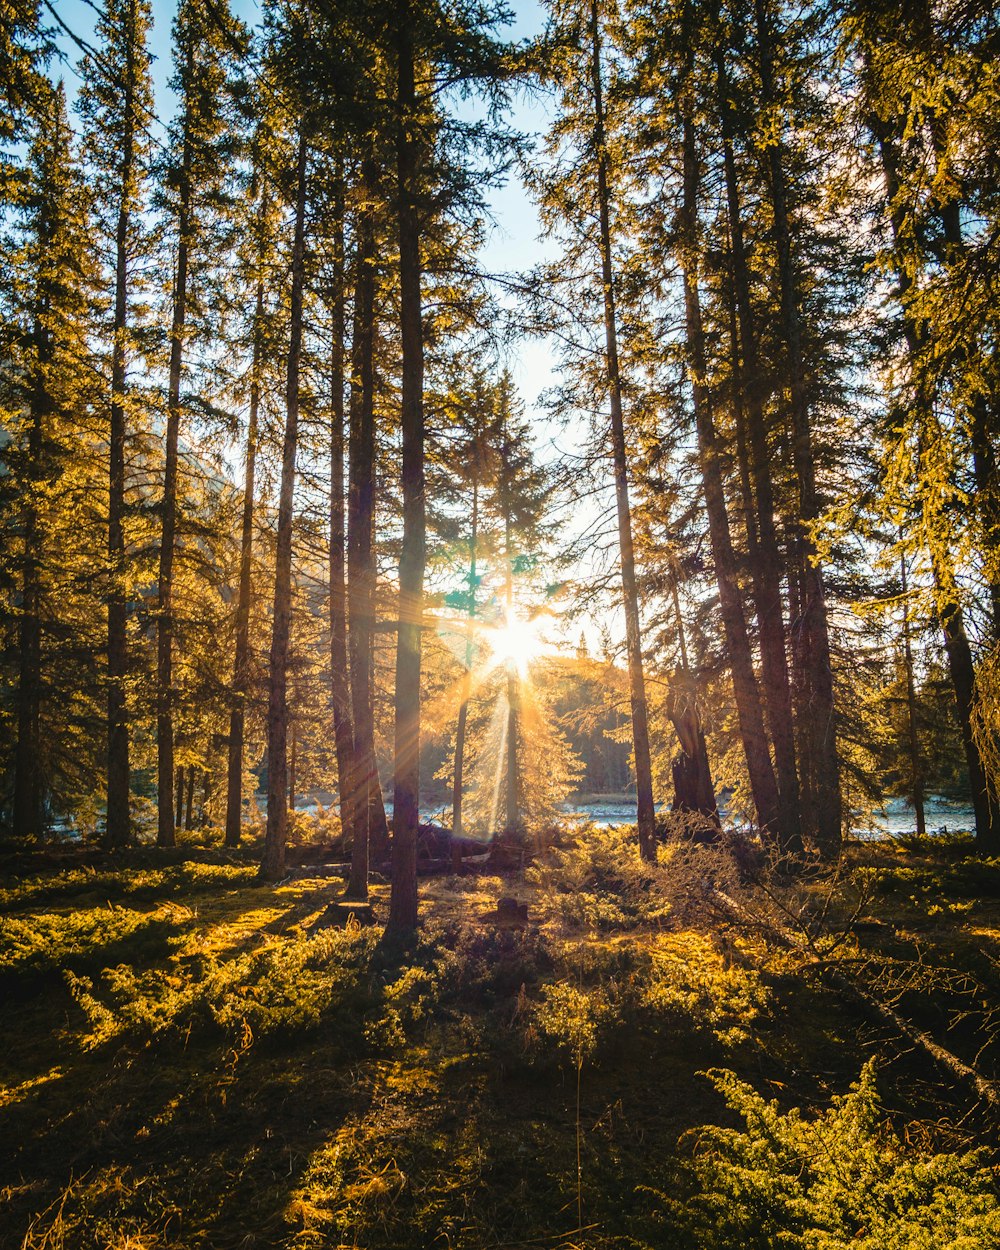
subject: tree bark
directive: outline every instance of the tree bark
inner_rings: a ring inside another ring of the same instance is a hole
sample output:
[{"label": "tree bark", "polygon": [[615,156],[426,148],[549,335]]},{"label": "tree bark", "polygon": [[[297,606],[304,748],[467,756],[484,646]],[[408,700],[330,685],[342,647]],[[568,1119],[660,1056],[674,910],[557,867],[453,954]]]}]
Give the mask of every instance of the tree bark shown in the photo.
[{"label": "tree bark", "polygon": [[338,170],[333,223],[334,266],[331,316],[330,413],[329,579],[329,605],[332,714],[338,770],[338,792],[342,832],[347,836],[357,829],[357,773],[347,647],[346,534],[344,486],[345,352],[346,317],[345,303],[344,207],[343,167],[341,162]]},{"label": "tree bark", "polygon": [[[175,845],[175,832],[172,793],[174,762],[172,666],[173,624],[173,568],[175,552],[177,513],[178,449],[181,413],[180,394],[187,309],[187,291],[191,210],[190,151],[190,101],[185,101],[184,133],[178,218],[178,236],[171,321],[164,479],[162,505],[158,584],[157,650],[157,846],[168,847]],[[194,54],[189,44],[189,67]]]},{"label": "tree bark", "polygon": [[261,344],[264,298],[263,281],[258,278],[254,318],[245,471],[241,527],[240,569],[235,628],[235,648],[233,672],[233,699],[231,708],[228,753],[225,845],[230,848],[238,846],[241,838],[243,767],[245,735],[245,713],[249,679],[250,644],[249,626],[252,589],[253,520],[259,412],[261,389]]},{"label": "tree bark", "polygon": [[375,458],[374,370],[376,253],[375,218],[376,173],[374,160],[369,152],[362,161],[360,194],[356,230],[357,237],[350,412],[347,557],[348,579],[348,641],[351,683],[351,698],[357,770],[357,795],[350,876],[345,897],[362,902],[368,898],[369,857],[389,844],[375,751],[373,703],[373,631],[375,606],[374,520]]},{"label": "tree bark", "polygon": [[756,614],[758,622],[762,683],[779,793],[779,843],[785,852],[798,854],[802,852],[799,787],[791,690],[785,646],[785,627],[781,590],[781,556],[776,533],[774,496],[763,394],[764,379],[753,312],[749,271],[745,247],[739,189],[732,142],[733,123],[724,54],[721,48],[715,50],[730,238],[735,320],[738,332],[736,357],[743,386],[737,413],[738,424],[747,423],[738,449],[742,472],[749,470],[753,495],[753,531],[750,549]]},{"label": "tree bark", "polygon": [[191,831],[194,827],[194,810],[195,765],[188,765],[186,780],[186,796],[185,813],[183,826],[186,831]]},{"label": "tree bark", "polygon": [[[521,721],[521,701],[520,678],[515,657],[507,656],[506,667],[507,718],[505,740],[505,820],[502,834],[497,835],[498,841],[518,850],[524,846],[524,824],[522,814],[519,756]],[[500,471],[500,502],[503,514],[504,532],[504,592],[506,625],[510,627],[515,618],[513,570],[512,503],[511,494],[511,452],[505,410]]]},{"label": "tree bark", "polygon": [[924,772],[919,743],[917,720],[917,706],[915,688],[909,612],[906,557],[903,553],[900,558],[902,616],[902,635],[906,690],[908,740],[910,759],[910,787],[916,822],[916,833],[921,839],[926,833],[924,794]]},{"label": "tree bark", "polygon": [[423,386],[420,227],[416,201],[418,147],[411,4],[402,0],[397,6],[397,202],[400,282],[402,477],[403,532],[399,568],[399,618],[396,661],[394,803],[389,929],[403,933],[416,927],[418,915],[416,856],[419,815],[420,695],[425,549]]},{"label": "tree bark", "polygon": [[300,363],[303,335],[303,308],[308,150],[304,133],[299,132],[296,168],[296,195],[290,295],[290,339],[286,373],[286,411],[277,530],[274,602],[270,663],[268,722],[268,779],[267,824],[260,879],[277,882],[284,874],[288,816],[287,795],[288,778],[287,755],[288,716],[287,701],[287,673],[289,656],[292,602],[292,556],[293,512],[300,391]]},{"label": "tree bark", "polygon": [[[799,626],[808,703],[798,710],[807,727],[810,741],[814,806],[810,831],[822,855],[829,858],[840,852],[843,814],[836,735],[833,677],[825,590],[817,549],[809,527],[821,515],[804,367],[798,285],[791,250],[787,181],[783,161],[783,146],[779,140],[766,147],[766,158],[780,301],[780,323],[788,370],[789,413],[794,463],[798,487],[799,523],[797,542],[801,554],[802,608]],[[755,8],[762,92],[765,101],[774,100],[772,42],[765,0],[755,0]]]},{"label": "tree bark", "polygon": [[136,27],[136,0],[131,0],[127,14],[130,28],[127,44],[123,110],[123,131],[115,244],[115,289],[112,352],[109,448],[108,553],[108,672],[107,713],[108,727],[106,841],[111,848],[122,848],[131,841],[129,802],[130,796],[129,737],[126,700],[127,664],[127,613],[124,521],[125,501],[126,384],[128,316],[128,274],[131,203],[136,172],[136,134],[139,123],[137,116],[135,43]]},{"label": "tree bark", "polygon": [[[48,328],[50,297],[40,281],[36,294],[36,315],[33,329],[36,357],[31,397],[27,452],[29,486],[24,514],[22,593],[18,633],[17,740],[14,761],[13,832],[16,839],[39,838],[43,831],[43,805],[41,767],[40,715],[42,687],[40,565],[39,544],[41,540],[35,490],[44,475],[43,463],[44,428],[53,408],[48,382],[48,371],[54,354],[52,336]],[[42,222],[39,234],[40,249],[44,249],[48,241],[48,222]]]},{"label": "tree bark", "polygon": [[637,800],[637,830],[641,859],[656,862],[655,819],[649,739],[647,703],[643,667],[642,646],[628,482],[628,469],[624,427],[610,217],[610,199],[605,110],[603,98],[600,27],[597,0],[591,0],[592,77],[594,99],[594,145],[596,156],[600,244],[608,390],[610,409],[614,476],[633,737]]},{"label": "tree bark", "polygon": [[452,805],[453,816],[452,823],[453,840],[452,855],[453,868],[457,872],[461,870],[462,862],[460,840],[463,836],[463,803],[465,746],[468,714],[472,688],[472,670],[474,651],[473,631],[476,614],[478,522],[479,504],[479,454],[474,452],[469,577],[469,596],[464,668],[456,733]]},{"label": "tree bark", "polygon": [[[976,847],[982,854],[996,854],[1000,849],[1000,802],[988,784],[982,760],[972,727],[972,717],[976,696],[975,665],[962,611],[955,592],[953,574],[939,549],[930,552],[939,621],[942,629],[968,771],[976,824]],[[872,114],[869,124],[878,144],[885,182],[893,240],[898,253],[897,276],[899,298],[903,313],[903,329],[911,364],[914,386],[913,404],[918,426],[919,455],[923,456],[926,441],[925,426],[937,424],[932,399],[920,374],[920,357],[925,343],[926,328],[916,321],[908,303],[914,281],[902,260],[904,222],[897,201],[900,187],[899,158],[895,137],[881,119]]]},{"label": "tree bark", "polygon": [[692,104],[689,98],[683,102],[683,200],[678,222],[683,274],[687,350],[699,452],[710,537],[742,743],[746,760],[750,787],[760,827],[771,839],[777,839],[779,798],[767,742],[763,714],[736,571],[736,560],[730,532],[713,408],[714,399],[707,382],[707,367],[698,283],[698,242],[697,233],[699,176]]}]

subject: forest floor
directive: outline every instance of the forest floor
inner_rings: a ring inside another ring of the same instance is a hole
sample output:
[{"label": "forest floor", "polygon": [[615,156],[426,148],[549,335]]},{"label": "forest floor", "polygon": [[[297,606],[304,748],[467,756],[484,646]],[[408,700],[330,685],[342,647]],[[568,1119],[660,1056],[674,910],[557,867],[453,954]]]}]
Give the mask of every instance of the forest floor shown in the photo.
[{"label": "forest floor", "polygon": [[[852,847],[839,874],[748,885],[727,853],[680,844],[661,849],[658,869],[642,870],[623,831],[581,830],[519,873],[421,879],[421,933],[405,948],[385,942],[380,925],[326,924],[343,882],[305,874],[276,887],[254,885],[253,847],[234,855],[192,844],[170,853],[141,850],[76,866],[29,855],[9,856],[0,894],[0,1247],[18,1250],[297,1247],[711,1247],[807,1245],[768,1234],[759,1215],[704,1222],[706,1126],[745,1127],[707,1070],[728,1069],[784,1112],[826,1113],[874,1056],[879,1104],[871,1140],[895,1160],[959,1154],[996,1141],[996,1107],[988,1097],[1000,1065],[1000,862],[975,862],[960,839],[917,851],[893,845]],[[510,895],[529,906],[526,928],[499,926],[495,903]],[[983,1196],[995,1181],[1000,1150],[977,1159],[973,1187]],[[387,912],[387,887],[374,885],[375,918]],[[978,1246],[971,1241],[899,1241],[892,1244]],[[978,1094],[965,1068],[986,1078]],[[887,1004],[900,1025],[871,1007]]]}]

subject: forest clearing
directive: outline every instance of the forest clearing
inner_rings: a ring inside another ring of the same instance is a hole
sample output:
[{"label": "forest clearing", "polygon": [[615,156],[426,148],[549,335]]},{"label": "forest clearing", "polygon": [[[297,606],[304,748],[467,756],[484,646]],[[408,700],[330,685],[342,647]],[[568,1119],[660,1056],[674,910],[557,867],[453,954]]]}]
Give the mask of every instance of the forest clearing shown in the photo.
[{"label": "forest clearing", "polygon": [[0,19],[0,1250],[226,1250],[246,1247],[663,1250],[987,1250],[1000,1244],[1000,15],[981,0],[326,0],[4,0]]}]

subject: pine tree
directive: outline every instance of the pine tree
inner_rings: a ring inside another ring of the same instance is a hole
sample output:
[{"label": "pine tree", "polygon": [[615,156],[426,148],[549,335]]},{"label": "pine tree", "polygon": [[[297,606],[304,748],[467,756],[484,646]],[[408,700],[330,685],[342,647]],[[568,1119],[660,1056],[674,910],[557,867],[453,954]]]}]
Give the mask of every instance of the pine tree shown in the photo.
[{"label": "pine tree", "polygon": [[[66,523],[57,503],[60,485],[72,466],[72,438],[88,357],[86,337],[93,274],[86,228],[87,201],[73,153],[62,84],[49,91],[47,104],[39,109],[28,160],[22,248],[14,259],[18,273],[8,314],[23,327],[5,373],[5,389],[16,412],[7,424],[14,437],[4,453],[5,466],[18,495],[20,567],[18,623],[17,736],[14,759],[13,830],[17,837],[41,837],[60,768],[50,733],[56,705],[44,706],[62,677],[52,630],[72,592],[66,582],[74,544],[66,542]],[[74,455],[81,468],[88,462],[83,440]]]},{"label": "pine tree", "polygon": [[130,841],[130,782],[127,695],[128,669],[128,599],[125,522],[126,504],[126,451],[130,406],[128,371],[134,352],[134,270],[145,245],[144,213],[149,162],[149,125],[152,103],[146,35],[151,20],[147,0],[108,0],[96,26],[102,51],[86,56],[81,67],[84,84],[80,107],[84,123],[88,167],[92,171],[96,220],[112,291],[108,339],[110,371],[108,390],[108,433],[107,706],[107,842],[117,848]]},{"label": "pine tree", "polygon": [[174,74],[171,85],[180,98],[180,113],[172,128],[170,151],[164,172],[166,196],[173,220],[176,242],[171,315],[164,472],[158,580],[157,656],[157,741],[158,845],[173,846],[176,819],[173,806],[174,749],[173,709],[174,565],[178,515],[178,449],[183,407],[181,392],[186,349],[191,337],[190,304],[201,292],[191,290],[219,242],[218,220],[232,158],[232,111],[225,106],[233,47],[239,52],[245,43],[244,33],[223,5],[206,6],[203,0],[184,0],[178,11],[173,28]]}]

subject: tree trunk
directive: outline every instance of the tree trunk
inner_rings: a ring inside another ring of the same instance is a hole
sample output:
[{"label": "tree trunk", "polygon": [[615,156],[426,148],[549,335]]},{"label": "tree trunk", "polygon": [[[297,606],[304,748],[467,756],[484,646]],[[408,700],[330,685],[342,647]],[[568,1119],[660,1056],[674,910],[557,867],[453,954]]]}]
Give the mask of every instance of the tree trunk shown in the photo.
[{"label": "tree trunk", "polygon": [[625,622],[637,797],[637,827],[641,859],[655,863],[655,820],[641,633],[628,484],[628,470],[625,440],[610,222],[610,199],[601,60],[600,29],[597,0],[591,0],[592,76],[595,114],[594,145],[597,161],[597,184],[607,372],[623,602]]},{"label": "tree trunk", "polygon": [[672,810],[696,813],[708,818],[709,826],[718,831],[721,827],[704,732],[698,708],[696,684],[690,675],[684,628],[677,585],[675,580],[671,587],[681,665],[671,680],[668,702],[668,713],[675,728],[681,749],[671,765],[674,794]]},{"label": "tree trunk", "polygon": [[297,735],[296,724],[293,718],[290,723],[290,746],[288,770],[288,789],[287,806],[290,817],[294,819],[297,798],[296,789],[297,747]]},{"label": "tree trunk", "polygon": [[194,827],[194,810],[195,765],[188,765],[186,781],[186,798],[184,824],[184,829],[190,832]]},{"label": "tree trunk", "polygon": [[263,880],[278,881],[284,874],[288,814],[287,801],[287,737],[288,733],[287,678],[291,628],[293,511],[300,390],[300,363],[303,335],[303,305],[305,245],[304,238],[308,155],[304,132],[299,134],[297,155],[295,221],[292,255],[290,302],[290,339],[286,373],[286,412],[276,542],[275,584],[270,662],[268,719],[267,726],[268,762],[267,826],[260,875]]},{"label": "tree trunk", "polygon": [[374,519],[375,468],[374,365],[376,251],[374,198],[376,193],[376,174],[374,161],[369,153],[362,162],[360,196],[356,228],[356,261],[350,414],[347,558],[348,634],[357,787],[351,868],[346,897],[358,901],[367,900],[369,860],[372,849],[377,855],[388,840],[375,752],[373,704],[373,631],[375,606]]},{"label": "tree trunk", "polygon": [[[181,413],[180,395],[187,307],[191,186],[189,173],[190,153],[188,109],[191,103],[186,100],[178,224],[178,240],[175,270],[170,345],[164,479],[159,560],[157,638],[157,846],[169,847],[176,843],[172,801],[172,786],[174,765],[172,665],[173,621],[172,595],[177,515],[178,444]],[[188,57],[194,57],[189,45]]]},{"label": "tree trunk", "polygon": [[[521,701],[520,676],[515,658],[508,656],[506,666],[507,704],[505,790],[505,819],[502,841],[519,850],[524,846],[524,828],[521,807],[519,756],[521,721]],[[508,629],[515,618],[513,570],[511,477],[511,450],[505,417],[500,472],[500,500],[503,513],[504,539],[505,610]]]},{"label": "tree trunk", "polygon": [[[787,357],[789,408],[794,464],[798,486],[799,524],[797,542],[801,552],[801,649],[808,702],[798,710],[807,727],[810,741],[815,820],[810,830],[821,853],[827,858],[837,855],[841,846],[843,813],[836,736],[833,678],[825,590],[817,550],[809,528],[820,513],[801,338],[798,286],[791,251],[787,181],[783,163],[783,148],[779,140],[767,146],[766,157],[780,295],[780,327]],[[774,101],[771,37],[765,0],[755,0],[762,94],[766,102]]]},{"label": "tree trunk", "polygon": [[[47,328],[49,299],[40,290],[34,331],[37,356],[30,405],[30,423],[28,435],[28,488],[24,517],[22,593],[18,637],[17,739],[14,762],[13,832],[16,839],[39,838],[43,831],[40,722],[42,670],[39,570],[39,522],[35,491],[44,474],[42,462],[45,423],[52,409],[47,380],[47,371],[53,356],[51,335]],[[39,242],[44,247],[46,240],[43,226]]]},{"label": "tree trunk", "polygon": [[344,481],[345,356],[344,345],[346,330],[345,297],[344,216],[343,163],[339,166],[334,211],[334,287],[331,313],[330,414],[329,579],[329,604],[332,714],[338,770],[338,791],[342,832],[346,835],[357,829],[357,784],[347,647],[347,597],[345,560],[346,552]]},{"label": "tree trunk", "polygon": [[773,747],[779,795],[778,838],[783,851],[801,854],[800,800],[791,691],[785,644],[785,627],[781,590],[781,555],[777,539],[773,487],[763,394],[764,381],[753,314],[749,269],[746,257],[738,182],[732,143],[733,128],[724,53],[717,48],[716,63],[724,155],[724,166],[730,233],[734,312],[738,331],[738,348],[735,353],[744,385],[737,414],[738,424],[747,423],[738,450],[742,472],[749,468],[754,503],[753,538],[750,549],[761,658],[761,671],[767,721]]},{"label": "tree trunk", "polygon": [[396,140],[400,285],[402,473],[403,532],[399,568],[399,618],[396,661],[394,802],[389,929],[399,932],[411,931],[417,924],[416,848],[419,819],[420,693],[425,547],[423,388],[420,229],[416,200],[418,181],[418,146],[411,5],[408,0],[399,0],[396,27],[398,131]]},{"label": "tree trunk", "polygon": [[[955,695],[960,728],[966,759],[976,823],[976,847],[982,854],[996,854],[1000,849],[1000,802],[988,785],[985,770],[972,728],[972,716],[976,695],[975,666],[962,611],[955,592],[953,575],[940,551],[930,551],[939,620],[944,635],[950,675]],[[920,358],[926,335],[925,328],[917,323],[908,304],[914,281],[902,260],[903,222],[899,210],[893,208],[899,192],[899,164],[895,138],[881,119],[873,115],[868,122],[878,143],[886,188],[893,239],[899,256],[897,275],[900,302],[903,312],[903,329],[914,377],[914,408],[919,431],[920,456],[924,455],[926,441],[925,426],[937,423],[932,400],[920,375]]]},{"label": "tree trunk", "polygon": [[241,837],[245,713],[249,676],[250,647],[249,626],[252,586],[253,521],[259,412],[261,389],[261,345],[264,293],[262,280],[258,280],[254,321],[245,470],[241,531],[240,570],[235,627],[235,648],[233,674],[233,700],[231,709],[228,754],[225,846],[233,848],[239,845]]},{"label": "tree trunk", "polygon": [[473,632],[476,610],[478,522],[479,502],[479,459],[477,453],[473,467],[471,534],[470,542],[469,595],[464,671],[462,678],[461,697],[456,734],[452,805],[453,814],[452,827],[453,836],[452,859],[453,868],[457,872],[461,870],[462,862],[460,839],[464,836],[463,819],[464,757],[468,712],[472,688],[472,669],[474,653],[474,641]]},{"label": "tree trunk", "polygon": [[126,700],[127,661],[127,615],[125,538],[124,534],[126,417],[125,410],[126,366],[126,341],[128,329],[128,247],[131,218],[131,187],[135,177],[136,151],[136,77],[135,52],[136,0],[132,0],[128,12],[130,35],[128,39],[123,112],[124,128],[119,180],[119,202],[115,243],[115,280],[109,446],[108,555],[108,731],[106,841],[111,848],[121,848],[131,841],[129,802],[130,796],[129,736]]},{"label": "tree trunk", "polygon": [[1000,642],[1000,477],[994,440],[1000,425],[1000,413],[995,402],[991,405],[985,396],[977,396],[973,403],[970,424],[974,475],[980,519],[980,541],[988,590],[993,641]]},{"label": "tree trunk", "polygon": [[180,828],[183,824],[185,781],[185,770],[183,766],[177,766],[176,771],[175,796],[175,827]]},{"label": "tree trunk", "polygon": [[926,834],[924,795],[924,772],[919,743],[917,720],[917,710],[911,641],[906,559],[905,554],[900,557],[903,656],[905,672],[908,736],[910,763],[911,796],[915,813],[917,835],[921,838]]},{"label": "tree trunk", "polygon": [[714,399],[707,383],[707,368],[697,271],[698,171],[695,130],[691,114],[691,100],[684,101],[683,132],[683,203],[678,222],[682,254],[687,350],[708,523],[741,736],[753,800],[761,829],[772,839],[777,837],[779,804],[778,791],[769,754],[759,691],[754,671],[728,519],[713,408]]}]

